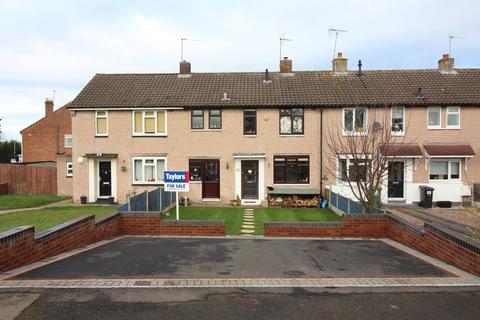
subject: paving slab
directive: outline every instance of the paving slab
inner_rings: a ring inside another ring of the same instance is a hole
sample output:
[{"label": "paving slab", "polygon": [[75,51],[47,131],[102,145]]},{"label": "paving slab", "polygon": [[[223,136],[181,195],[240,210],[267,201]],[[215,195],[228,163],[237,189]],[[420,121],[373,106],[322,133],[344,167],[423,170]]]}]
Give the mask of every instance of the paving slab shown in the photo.
[{"label": "paving slab", "polygon": [[78,279],[135,279],[175,278],[179,279],[226,278],[270,279],[283,278],[379,278],[454,277],[449,272],[379,240],[299,240],[203,238],[124,237],[120,239],[15,276],[14,279]]}]

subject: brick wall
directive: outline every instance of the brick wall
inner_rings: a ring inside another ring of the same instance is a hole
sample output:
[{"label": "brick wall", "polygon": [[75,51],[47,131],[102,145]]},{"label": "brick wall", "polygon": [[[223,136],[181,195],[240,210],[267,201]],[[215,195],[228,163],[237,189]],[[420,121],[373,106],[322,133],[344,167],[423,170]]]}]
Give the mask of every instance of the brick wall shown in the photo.
[{"label": "brick wall", "polygon": [[57,159],[57,154],[71,154],[72,148],[64,148],[64,135],[72,133],[70,112],[67,108],[67,106],[63,106],[51,114],[45,117],[21,131],[22,137],[22,146],[23,162],[55,162]]},{"label": "brick wall", "polygon": [[96,222],[93,214],[72,220],[40,233],[35,234],[33,227],[19,227],[0,234],[0,272],[2,272],[83,246],[119,235],[189,235],[212,236],[225,236],[225,225],[223,221],[161,221],[161,215],[149,213],[115,213]]}]

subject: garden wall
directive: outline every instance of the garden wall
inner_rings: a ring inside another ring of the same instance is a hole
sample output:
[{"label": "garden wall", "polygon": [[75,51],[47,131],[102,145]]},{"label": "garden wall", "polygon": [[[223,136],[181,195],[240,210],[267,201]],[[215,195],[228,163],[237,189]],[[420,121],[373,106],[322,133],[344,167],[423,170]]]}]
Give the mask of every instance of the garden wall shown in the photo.
[{"label": "garden wall", "polygon": [[84,216],[67,222],[40,233],[36,234],[33,226],[19,227],[0,234],[0,272],[2,272],[39,260],[119,235],[188,235],[211,236],[224,236],[226,231],[224,221],[161,221],[161,214],[145,213],[115,213],[96,222],[93,215]]}]

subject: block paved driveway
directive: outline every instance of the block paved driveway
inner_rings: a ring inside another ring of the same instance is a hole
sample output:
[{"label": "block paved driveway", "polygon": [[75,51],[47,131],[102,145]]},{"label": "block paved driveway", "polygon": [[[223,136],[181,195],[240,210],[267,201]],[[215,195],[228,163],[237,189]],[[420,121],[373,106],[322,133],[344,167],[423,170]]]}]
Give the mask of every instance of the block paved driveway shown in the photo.
[{"label": "block paved driveway", "polygon": [[301,278],[412,278],[434,277],[438,278],[455,276],[450,273],[412,255],[396,248],[380,240],[330,240],[262,239],[190,238],[135,237],[124,237],[92,249],[17,275],[11,280],[42,279],[200,279],[280,278],[284,279]]}]

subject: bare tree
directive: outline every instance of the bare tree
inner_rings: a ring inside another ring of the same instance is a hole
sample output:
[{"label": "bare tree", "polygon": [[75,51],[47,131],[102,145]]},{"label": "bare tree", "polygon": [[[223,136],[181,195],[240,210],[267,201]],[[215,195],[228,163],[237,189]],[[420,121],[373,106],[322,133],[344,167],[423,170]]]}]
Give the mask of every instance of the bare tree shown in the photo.
[{"label": "bare tree", "polygon": [[[362,205],[365,213],[373,213],[376,202],[375,195],[377,191],[383,184],[388,177],[389,161],[395,161],[397,154],[398,143],[403,143],[404,137],[400,137],[392,133],[392,125],[390,107],[370,109],[369,116],[371,120],[367,122],[366,115],[366,107],[346,109],[344,116],[346,119],[344,127],[337,127],[327,132],[326,141],[327,146],[332,156],[327,159],[327,171],[333,176],[347,184],[356,200]],[[401,129],[406,131],[404,122]],[[399,129],[394,126],[393,131]]]}]

